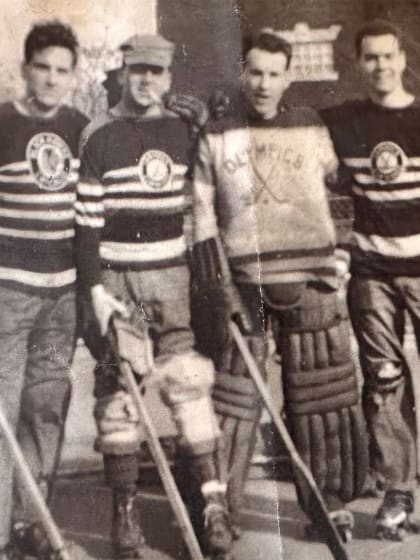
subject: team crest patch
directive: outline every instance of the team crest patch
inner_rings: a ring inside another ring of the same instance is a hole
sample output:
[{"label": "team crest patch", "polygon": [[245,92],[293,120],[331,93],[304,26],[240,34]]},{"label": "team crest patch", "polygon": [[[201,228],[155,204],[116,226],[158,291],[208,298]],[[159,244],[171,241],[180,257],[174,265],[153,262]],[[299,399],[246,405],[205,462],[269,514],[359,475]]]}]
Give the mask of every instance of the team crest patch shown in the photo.
[{"label": "team crest patch", "polygon": [[72,154],[69,148],[63,139],[55,133],[46,132],[37,134],[29,141],[26,150],[26,158],[29,164],[30,170],[39,188],[48,191],[57,191],[63,189],[66,185],[70,176]]},{"label": "team crest patch", "polygon": [[165,188],[170,183],[173,172],[173,161],[165,152],[158,150],[149,150],[142,155],[138,165],[140,178],[144,182],[150,187],[157,190]]},{"label": "team crest patch", "polygon": [[402,149],[395,142],[386,141],[378,144],[373,150],[370,156],[373,176],[378,180],[385,182],[390,182],[396,179],[405,167],[406,161],[406,157]]}]

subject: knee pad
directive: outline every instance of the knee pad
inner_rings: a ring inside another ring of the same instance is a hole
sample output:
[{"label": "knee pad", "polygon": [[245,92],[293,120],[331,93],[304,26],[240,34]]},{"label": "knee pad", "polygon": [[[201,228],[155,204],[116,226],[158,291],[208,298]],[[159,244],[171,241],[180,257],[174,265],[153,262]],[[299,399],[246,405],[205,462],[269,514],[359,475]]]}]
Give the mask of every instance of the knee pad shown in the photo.
[{"label": "knee pad", "polygon": [[95,442],[95,449],[100,452],[105,454],[126,455],[134,453],[140,449],[140,444],[143,438],[138,415],[136,407],[130,395],[124,391],[120,390],[115,393],[97,399],[94,409],[94,415],[97,427],[98,436]]},{"label": "knee pad", "polygon": [[369,389],[375,394],[384,396],[388,393],[393,392],[401,385],[404,384],[404,377],[402,367],[391,362],[386,362],[379,365],[371,371],[371,373],[367,382]]},{"label": "knee pad", "polygon": [[164,401],[171,409],[175,423],[181,438],[180,443],[186,451],[193,455],[198,455],[211,452],[215,450],[220,433],[211,398],[211,390],[214,380],[214,367],[211,360],[192,350],[190,352],[172,356],[163,363],[158,365],[158,371],[160,391]]}]

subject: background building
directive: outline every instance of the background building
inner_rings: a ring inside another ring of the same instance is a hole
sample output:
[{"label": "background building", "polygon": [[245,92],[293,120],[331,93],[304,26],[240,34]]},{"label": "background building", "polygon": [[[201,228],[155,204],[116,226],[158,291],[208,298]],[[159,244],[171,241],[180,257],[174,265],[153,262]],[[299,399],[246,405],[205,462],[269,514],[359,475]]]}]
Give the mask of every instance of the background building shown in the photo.
[{"label": "background building", "polygon": [[289,102],[324,106],[338,102],[346,98],[360,95],[360,79],[354,64],[353,38],[355,29],[365,21],[374,17],[386,18],[401,26],[404,32],[408,61],[408,68],[406,74],[407,86],[415,93],[420,93],[420,0],[302,0],[295,2],[287,0],[195,0],[157,0],[158,28],[165,35],[171,38],[179,45],[176,62],[176,86],[185,91],[187,83],[191,90],[206,97],[207,93],[218,86],[231,91],[234,87],[239,67],[241,33],[263,26],[284,30],[292,30],[299,22],[304,22],[312,29],[328,28],[333,25],[341,25],[341,30],[334,44],[334,62],[340,81],[301,82],[293,84],[286,95]]}]

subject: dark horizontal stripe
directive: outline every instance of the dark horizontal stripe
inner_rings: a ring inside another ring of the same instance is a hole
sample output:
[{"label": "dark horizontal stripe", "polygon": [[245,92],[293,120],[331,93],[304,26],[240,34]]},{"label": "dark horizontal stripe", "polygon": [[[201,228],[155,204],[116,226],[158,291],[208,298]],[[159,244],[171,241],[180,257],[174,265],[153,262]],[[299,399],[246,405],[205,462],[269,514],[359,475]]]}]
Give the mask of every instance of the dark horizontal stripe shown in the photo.
[{"label": "dark horizontal stripe", "polygon": [[141,263],[136,262],[136,263],[129,262],[125,263],[116,263],[107,261],[103,259],[101,260],[103,269],[126,272],[124,271],[130,271],[153,270],[165,269],[177,266],[186,265],[187,261],[186,254],[185,255],[163,260],[155,261],[145,261]]},{"label": "dark horizontal stripe", "polygon": [[49,211],[53,212],[65,210],[65,211],[72,210],[75,202],[64,202],[55,204],[49,204],[48,202],[40,204],[35,204],[32,202],[23,201],[21,202],[15,202],[5,201],[1,199],[1,193],[0,196],[0,206],[1,208],[18,210],[22,211],[22,217],[24,217],[24,211]]},{"label": "dark horizontal stripe", "polygon": [[[137,182],[140,186],[142,183],[138,174],[134,174],[121,177],[106,177],[102,179],[102,182],[105,187],[113,185],[121,185],[125,183],[130,183]],[[177,179],[181,181],[186,177],[186,173],[182,174],[184,173],[175,170],[172,174],[172,179]]]},{"label": "dark horizontal stripe", "polygon": [[117,184],[119,185],[128,182],[137,182],[140,186],[140,182],[138,173],[133,173],[132,175],[128,175],[123,177],[104,177],[101,182],[102,182],[105,187],[113,184]]},{"label": "dark horizontal stripe", "polygon": [[354,173],[358,173],[371,174],[372,170],[370,166],[362,166],[364,167],[355,166],[348,164],[344,161],[341,163],[352,172]]},{"label": "dark horizontal stripe", "polygon": [[271,251],[265,251],[257,255],[254,253],[242,256],[230,257],[229,260],[235,264],[244,264],[262,261],[281,259],[291,259],[295,258],[319,256],[319,257],[332,256],[334,253],[334,247],[332,246],[315,249],[299,249],[293,250]]},{"label": "dark horizontal stripe", "polygon": [[[11,170],[13,169],[1,170],[0,168],[0,175],[10,177],[10,179],[17,179],[18,183],[20,178],[29,177],[33,176],[31,172],[27,170]],[[72,173],[78,173],[78,169],[75,164],[71,165],[69,169],[67,169],[67,172]]]},{"label": "dark horizontal stripe", "polygon": [[58,192],[60,193],[75,192],[76,182],[72,182],[67,184],[62,188],[58,190],[53,191],[45,190],[39,187],[35,182],[31,183],[6,182],[0,181],[0,193],[21,194],[40,194],[44,195],[49,193],[53,194]]},{"label": "dark horizontal stripe", "polygon": [[64,252],[73,252],[74,242],[72,238],[67,239],[49,240],[44,240],[21,238],[17,239],[9,236],[0,235],[0,253],[7,252],[20,252],[29,254],[33,252],[37,253],[46,257],[49,255],[54,256],[57,254],[61,254]]},{"label": "dark horizontal stripe", "polygon": [[63,255],[61,258],[55,257],[55,259],[41,260],[37,259],[34,254],[31,258],[27,255],[20,255],[20,259],[16,258],[12,259],[8,259],[6,255],[0,255],[0,267],[3,267],[36,273],[55,273],[64,272],[75,267],[75,261],[73,256],[67,257]]},{"label": "dark horizontal stripe", "polygon": [[19,247],[15,247],[15,251],[9,250],[1,250],[0,255],[0,266],[5,267],[43,273],[58,272],[69,270],[75,266],[74,254],[73,247],[66,246],[62,246],[60,251],[55,250],[47,254],[43,247],[39,250],[34,246],[32,252],[24,251]]},{"label": "dark horizontal stripe", "polygon": [[77,201],[81,202],[82,203],[92,202],[95,203],[102,202],[103,200],[104,199],[100,196],[88,195],[82,195],[78,194],[77,197]]},{"label": "dark horizontal stripe", "polygon": [[125,208],[113,208],[112,206],[108,206],[105,211],[105,217],[107,223],[111,217],[118,214],[136,216],[136,219],[141,220],[155,216],[165,220],[170,216],[175,216],[179,215],[184,216],[188,205],[183,203],[182,204],[167,208],[137,208],[133,209],[129,207]]},{"label": "dark horizontal stripe", "polygon": [[23,231],[27,230],[43,232],[50,231],[61,231],[73,228],[74,226],[74,219],[68,220],[35,220],[20,218],[7,218],[0,215],[0,227],[10,228]]},{"label": "dark horizontal stripe", "polygon": [[418,188],[420,185],[420,181],[410,182],[397,182],[382,184],[384,183],[374,183],[366,185],[366,184],[357,181],[357,180],[354,176],[354,181],[357,187],[361,188],[365,190],[380,191],[396,191],[410,189]]},{"label": "dark horizontal stripe", "polygon": [[302,273],[306,274],[310,273],[317,277],[320,276],[324,277],[327,276],[336,276],[337,272],[335,267],[321,267],[323,266],[316,267],[312,266],[306,267],[301,266],[297,268],[289,267],[277,270],[267,271],[271,274],[280,274],[284,273],[291,274],[297,273],[296,274]]},{"label": "dark horizontal stripe", "polygon": [[140,201],[143,199],[166,199],[175,197],[186,194],[184,188],[177,191],[170,191],[158,190],[157,188],[155,192],[130,192],[118,193],[112,192],[108,193],[105,191],[104,195],[104,199],[131,199],[135,198]]},{"label": "dark horizontal stripe", "polygon": [[25,177],[29,175],[28,170],[13,170],[9,169],[7,170],[0,170],[0,175],[4,175],[9,177],[11,178],[16,177],[14,178],[21,177]]},{"label": "dark horizontal stripe", "polygon": [[50,296],[56,297],[63,294],[70,292],[75,291],[76,282],[64,286],[44,288],[45,287],[37,287],[15,281],[5,280],[0,279],[0,286],[12,289],[16,289],[23,293],[30,294],[42,295],[47,297]]},{"label": "dark horizontal stripe", "polygon": [[355,214],[354,227],[355,231],[368,235],[378,235],[384,237],[404,237],[420,233],[420,199],[409,200],[390,202],[379,202],[360,197],[354,197],[354,210]]},{"label": "dark horizontal stripe", "polygon": [[[369,164],[369,166],[356,166],[348,164],[344,161],[343,164],[347,167],[354,172],[364,173],[368,174],[372,174],[372,168]],[[408,165],[405,167],[405,171],[410,172],[416,171],[414,172],[416,172],[420,170],[420,166]],[[356,159],[358,158],[353,158]]]},{"label": "dark horizontal stripe", "polygon": [[157,215],[143,216],[141,219],[136,215],[120,212],[108,218],[102,234],[102,240],[121,242],[148,242],[161,241],[180,237],[183,233],[184,215],[179,213],[171,216],[155,216]]},{"label": "dark horizontal stripe", "polygon": [[353,275],[360,276],[420,276],[420,253],[418,257],[404,258],[388,257],[369,251],[363,251],[356,247],[351,249],[352,258],[351,261],[351,271]]}]

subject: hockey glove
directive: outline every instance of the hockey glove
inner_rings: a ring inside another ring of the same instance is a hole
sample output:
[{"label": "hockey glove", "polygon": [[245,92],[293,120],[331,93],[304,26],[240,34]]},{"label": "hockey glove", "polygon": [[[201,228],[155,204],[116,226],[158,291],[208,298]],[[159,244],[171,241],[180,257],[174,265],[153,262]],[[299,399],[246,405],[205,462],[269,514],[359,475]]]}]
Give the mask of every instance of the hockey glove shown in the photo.
[{"label": "hockey glove", "polygon": [[206,105],[200,100],[194,96],[177,94],[168,94],[164,99],[165,106],[168,110],[176,114],[188,124],[192,133],[195,134],[199,132],[205,125],[209,117],[209,114]]}]

